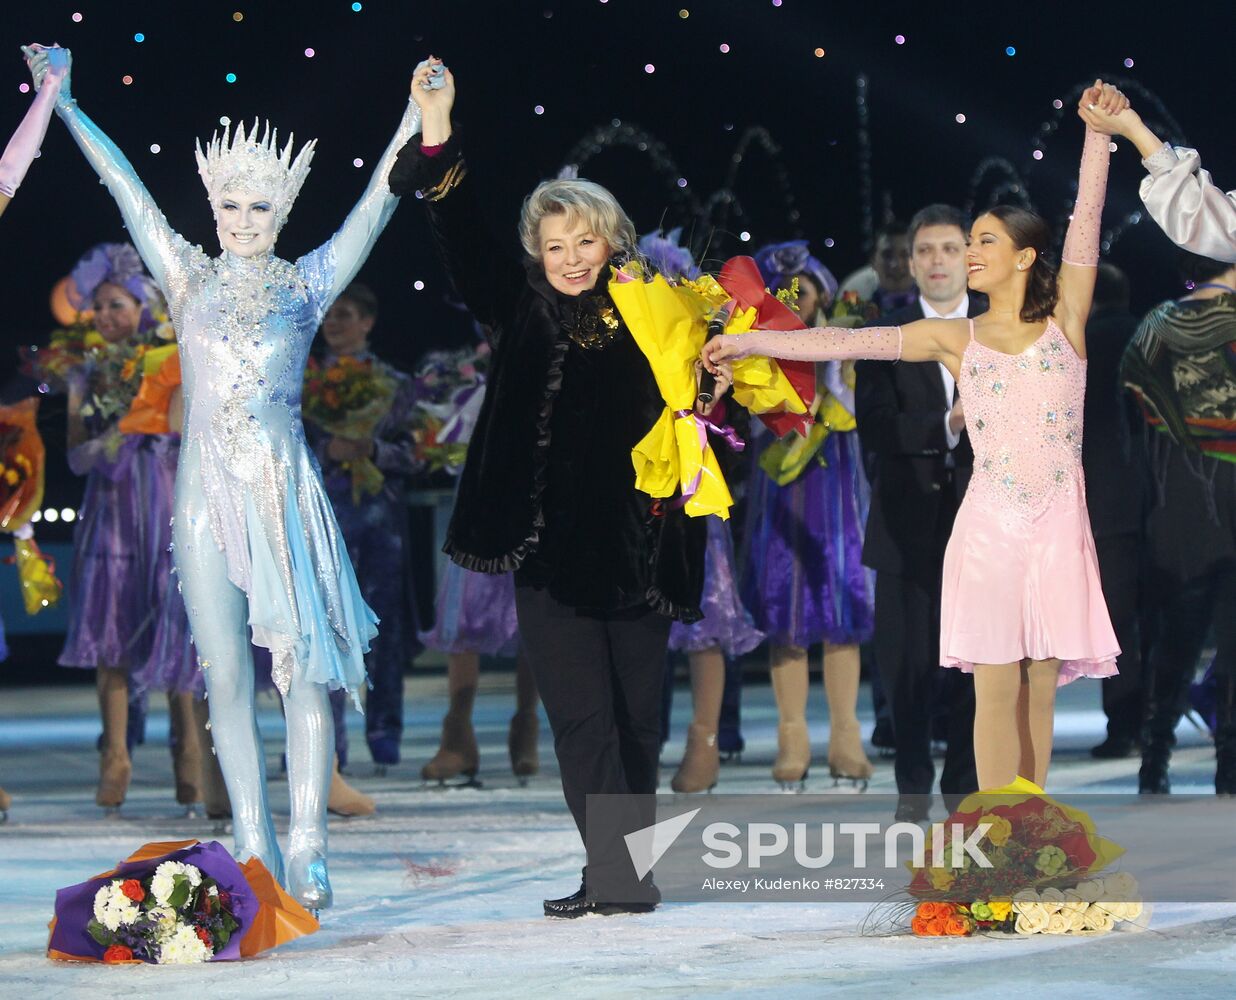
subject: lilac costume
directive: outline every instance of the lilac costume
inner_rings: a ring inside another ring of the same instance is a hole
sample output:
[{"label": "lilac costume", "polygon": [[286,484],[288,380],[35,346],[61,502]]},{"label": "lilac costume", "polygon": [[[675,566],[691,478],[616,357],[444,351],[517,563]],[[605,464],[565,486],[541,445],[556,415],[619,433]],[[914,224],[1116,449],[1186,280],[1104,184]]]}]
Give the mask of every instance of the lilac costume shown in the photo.
[{"label": "lilac costume", "polygon": [[[817,456],[793,482],[780,487],[757,466],[751,473],[745,550],[748,554],[742,595],[758,626],[773,643],[805,648],[820,641],[841,645],[869,640],[874,625],[874,577],[862,563],[861,552],[871,492],[863,469],[857,431],[830,432]],[[797,242],[766,248],[756,258],[769,289],[788,287],[793,277],[806,274],[819,285],[823,301],[832,298],[837,284],[827,269],[807,253],[805,242]],[[836,378],[823,379],[839,392]]]}]

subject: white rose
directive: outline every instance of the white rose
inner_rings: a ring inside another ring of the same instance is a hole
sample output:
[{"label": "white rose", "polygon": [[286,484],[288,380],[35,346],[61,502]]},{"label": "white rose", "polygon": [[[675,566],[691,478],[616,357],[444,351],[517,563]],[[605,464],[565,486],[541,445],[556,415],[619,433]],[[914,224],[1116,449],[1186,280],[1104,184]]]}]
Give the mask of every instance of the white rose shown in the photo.
[{"label": "white rose", "polygon": [[1050,915],[1047,925],[1044,931],[1045,934],[1061,935],[1069,932],[1069,922],[1068,917],[1065,913],[1057,912]]},{"label": "white rose", "polygon": [[1049,915],[1040,903],[1021,903],[1014,906],[1018,914],[1015,927],[1018,933],[1027,934],[1043,933],[1048,926]]},{"label": "white rose", "polygon": [[1117,872],[1102,879],[1105,898],[1110,900],[1127,901],[1135,899],[1138,894],[1139,887],[1136,879],[1129,872]]},{"label": "white rose", "polygon": [[1073,889],[1064,890],[1064,899],[1060,906],[1060,912],[1068,914],[1075,913],[1079,913],[1085,910],[1088,905],[1088,901],[1084,899]]},{"label": "white rose", "polygon": [[1015,910],[1021,905],[1039,904],[1040,898],[1037,892],[1032,889],[1024,889],[1019,891],[1012,896],[1012,900]]},{"label": "white rose", "polygon": [[1104,899],[1105,893],[1103,883],[1096,879],[1091,879],[1080,882],[1076,887],[1074,891],[1079,898],[1089,903],[1094,903]]},{"label": "white rose", "polygon": [[1064,919],[1066,929],[1066,933],[1076,933],[1087,929],[1086,920],[1086,912],[1088,908],[1081,910],[1062,910],[1059,915]]},{"label": "white rose", "polygon": [[1045,908],[1049,915],[1057,913],[1060,909],[1065,900],[1064,894],[1058,889],[1054,887],[1050,887],[1043,890],[1039,895],[1039,899],[1041,903]]},{"label": "white rose", "polygon": [[1091,904],[1082,915],[1083,923],[1083,929],[1098,932],[1107,932],[1113,929],[1115,922],[1115,918],[1105,904]]}]

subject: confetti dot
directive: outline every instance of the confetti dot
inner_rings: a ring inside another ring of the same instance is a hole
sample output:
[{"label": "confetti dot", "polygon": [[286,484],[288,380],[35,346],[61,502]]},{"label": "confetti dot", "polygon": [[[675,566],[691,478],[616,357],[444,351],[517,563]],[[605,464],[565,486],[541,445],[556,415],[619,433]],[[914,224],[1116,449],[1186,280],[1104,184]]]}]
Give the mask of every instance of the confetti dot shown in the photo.
[{"label": "confetti dot", "polygon": [[679,188],[686,188],[688,185],[687,179],[683,177],[679,177],[676,182]]},{"label": "confetti dot", "polygon": [[30,84],[26,83],[19,84],[19,92],[24,94],[30,92],[31,88]]},{"label": "confetti dot", "polygon": [[1037,149],[1032,152],[1033,159],[1038,160],[1043,159],[1043,151]]},{"label": "confetti dot", "polygon": [[151,154],[159,154],[161,151],[161,146],[156,143],[149,147]]},{"label": "confetti dot", "polygon": [[1131,58],[1127,58],[1123,60],[1123,65],[1127,68],[1132,68],[1134,65],[1134,60]]},{"label": "confetti dot", "polygon": [[960,124],[967,122],[965,114],[959,113],[955,117],[955,121]]},{"label": "confetti dot", "polygon": [[1005,52],[1006,56],[1012,57],[1016,55],[1016,48],[1011,45],[1006,47]]},{"label": "confetti dot", "polygon": [[1113,153],[1117,152],[1118,148],[1117,143],[1113,142],[1109,142],[1109,151]]},{"label": "confetti dot", "polygon": [[413,286],[415,290],[420,291],[424,290],[425,286],[424,281],[417,279],[419,280],[414,281]]},{"label": "confetti dot", "polygon": [[743,242],[748,242],[751,238],[751,234],[747,231],[743,231],[739,233],[739,239]]},{"label": "confetti dot", "polygon": [[835,243],[834,239],[830,237],[824,240],[824,245],[829,248],[834,247]]},{"label": "confetti dot", "polygon": [[728,43],[721,43],[719,47],[719,51],[724,54],[728,54],[730,51],[730,47]]},{"label": "confetti dot", "polygon": [[309,47],[304,50],[304,55],[308,58],[313,58],[316,54],[314,49],[311,47]]},{"label": "confetti dot", "polygon": [[359,2],[355,2],[351,4],[351,8],[353,12],[361,12],[363,4]]},{"label": "confetti dot", "polygon": [[239,22],[243,21],[244,15],[241,11],[236,11],[232,14],[232,18],[234,22]]},{"label": "confetti dot", "polygon": [[364,163],[363,159],[358,157],[352,161],[354,167],[358,168],[363,167]]},{"label": "confetti dot", "polygon": [[229,126],[232,122],[228,116],[221,116],[219,119],[219,124],[225,127]]},{"label": "confetti dot", "polygon": [[83,19],[83,15],[79,12],[74,12],[71,17],[72,21],[76,23],[81,23]]},{"label": "confetti dot", "polygon": [[145,41],[145,37],[144,33],[139,32],[134,34],[134,41],[137,43],[141,43]]},{"label": "confetti dot", "polygon": [[122,83],[126,86],[132,85],[133,81],[133,77],[127,74],[122,77]]},{"label": "confetti dot", "polygon": [[906,37],[901,34],[897,34],[894,39],[896,45],[904,45],[906,41]]},{"label": "confetti dot", "polygon": [[783,0],[772,0],[772,5],[775,7],[781,7]]},{"label": "confetti dot", "polygon": [[225,75],[226,82],[230,84],[235,83],[237,79],[237,74],[230,72]]},{"label": "confetti dot", "polygon": [[543,105],[537,104],[539,105],[534,106],[534,114],[539,116],[544,114],[545,110]]},{"label": "confetti dot", "polygon": [[1055,109],[1059,110],[1063,108],[1063,103],[1060,99],[1056,99],[1052,101],[1052,105]]},{"label": "confetti dot", "polygon": [[681,19],[685,19],[689,18],[690,14],[689,10],[683,8],[678,11],[678,15]]},{"label": "confetti dot", "polygon": [[653,74],[655,71],[655,66],[650,63],[644,65],[644,70],[646,74]]},{"label": "confetti dot", "polygon": [[50,391],[50,385],[46,382],[38,384],[38,389],[39,393],[44,394],[48,394]]},{"label": "confetti dot", "polygon": [[823,58],[826,53],[825,49],[818,47],[814,49],[814,53],[815,57],[819,58]]}]

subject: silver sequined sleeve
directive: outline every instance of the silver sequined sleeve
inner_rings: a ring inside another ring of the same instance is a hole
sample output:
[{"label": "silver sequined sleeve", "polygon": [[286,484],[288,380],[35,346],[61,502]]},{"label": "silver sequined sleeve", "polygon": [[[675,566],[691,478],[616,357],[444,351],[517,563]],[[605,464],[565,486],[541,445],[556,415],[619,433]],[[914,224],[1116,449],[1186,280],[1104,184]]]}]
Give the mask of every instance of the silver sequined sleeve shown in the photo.
[{"label": "silver sequined sleeve", "polygon": [[185,274],[184,259],[190,250],[189,244],[172,229],[126,157],[108,136],[80,109],[74,100],[58,103],[57,111],[85,156],[117,203],[130,236],[154,279],[170,302],[179,299],[184,290],[180,285]]},{"label": "silver sequined sleeve", "polygon": [[379,161],[361,198],[353,208],[339,231],[326,243],[298,261],[297,268],[309,288],[321,318],[329,306],[357,274],[392,215],[400,199],[390,191],[389,175],[400,149],[421,129],[421,110],[410,98],[396,133]]},{"label": "silver sequined sleeve", "polygon": [[1173,242],[1192,252],[1221,261],[1236,262],[1236,190],[1226,193],[1214,184],[1209,173],[1201,167],[1200,158],[1195,149],[1165,145],[1142,162],[1150,174],[1140,182],[1140,195],[1150,214]]}]

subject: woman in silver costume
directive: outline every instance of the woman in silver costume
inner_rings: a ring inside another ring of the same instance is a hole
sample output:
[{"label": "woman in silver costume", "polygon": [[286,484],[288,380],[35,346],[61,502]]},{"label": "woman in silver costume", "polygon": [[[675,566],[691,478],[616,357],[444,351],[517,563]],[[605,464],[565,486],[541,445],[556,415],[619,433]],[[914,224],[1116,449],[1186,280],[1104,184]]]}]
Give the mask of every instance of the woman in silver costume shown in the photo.
[{"label": "woman in silver costume", "polygon": [[[272,130],[227,129],[197,153],[198,171],[208,191],[223,253],[213,258],[174,232],[123,154],[73,101],[67,74],[55,104],[57,113],[119,206],[132,239],[167,299],[181,348],[185,415],[174,507],[175,562],[206,683],[214,740],[233,809],[237,857],[257,856],[282,881],[284,870],[265,790],[264,757],[254,714],[253,670],[248,636],[272,653],[274,678],[284,697],[291,813],[285,885],[297,900],[315,911],[332,903],[327,870],[326,802],[332,767],[333,732],[327,688],[355,690],[365,681],[364,654],[376,632],[377,618],[363,600],[301,423],[301,389],[310,343],[327,309],[362,265],[397,204],[386,180],[396,153],[420,127],[420,110],[410,102],[364,193],[339,230],[325,244],[293,263],[276,257],[273,246],[310,167],[312,141],[293,158],[291,137],[280,153]],[[48,49],[33,45],[25,49],[37,87],[48,67]]]}]

